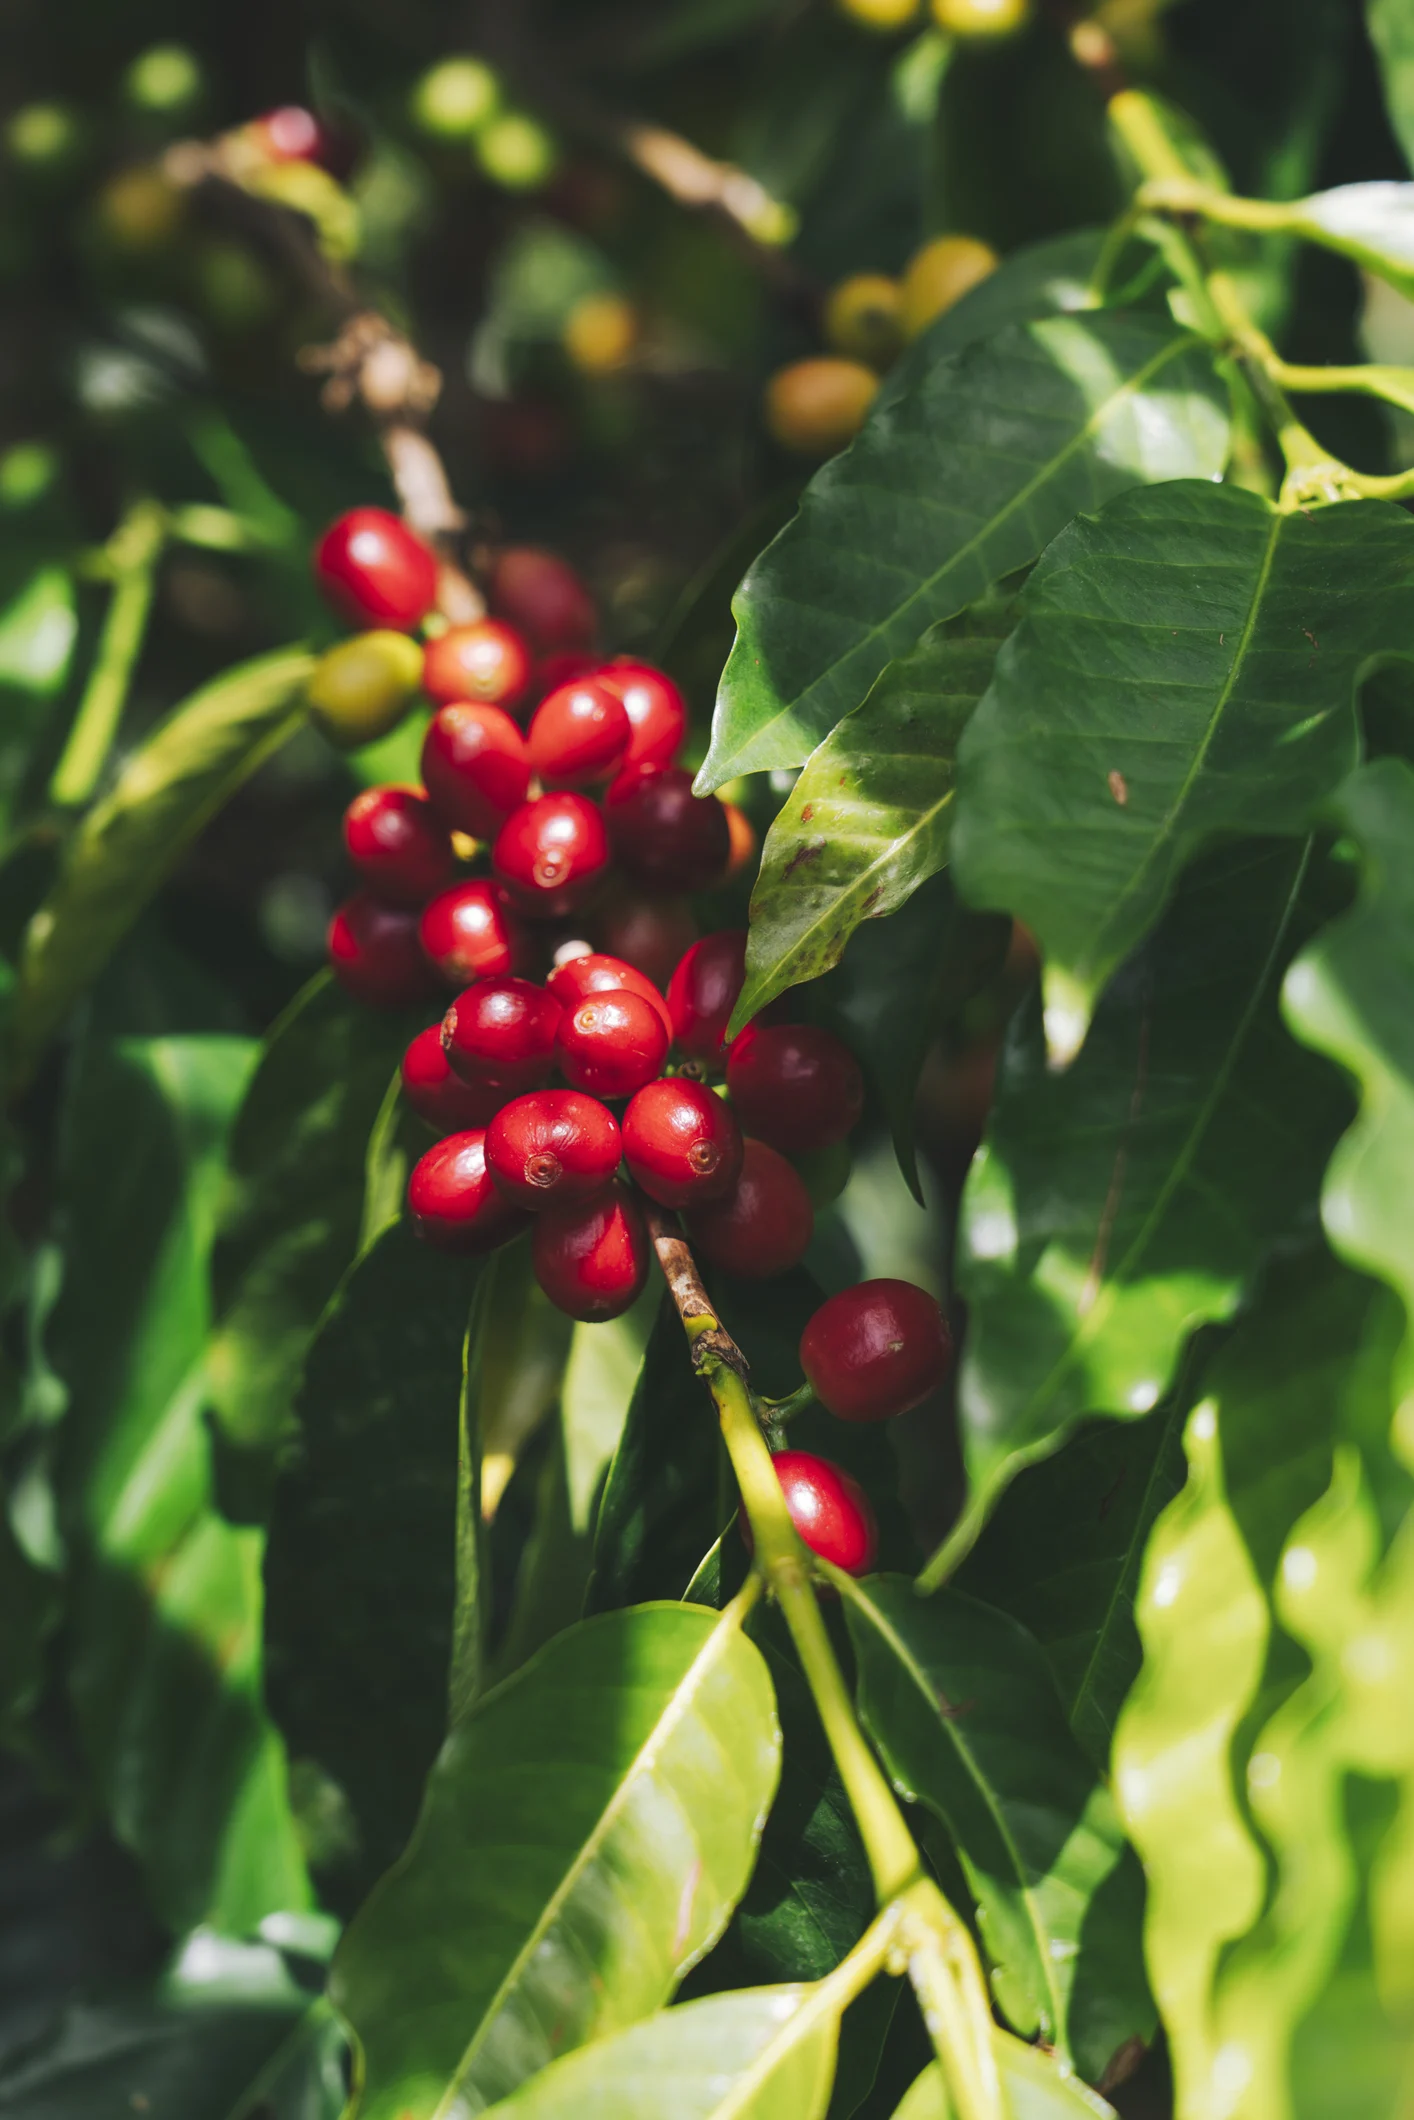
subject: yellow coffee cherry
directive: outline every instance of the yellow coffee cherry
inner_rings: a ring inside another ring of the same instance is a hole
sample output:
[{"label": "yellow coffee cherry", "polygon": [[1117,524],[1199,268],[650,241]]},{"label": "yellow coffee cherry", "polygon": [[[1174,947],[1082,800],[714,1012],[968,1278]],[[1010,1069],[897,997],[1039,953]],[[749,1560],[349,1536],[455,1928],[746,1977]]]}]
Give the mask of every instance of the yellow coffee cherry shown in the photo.
[{"label": "yellow coffee cherry", "polygon": [[411,117],[421,132],[439,141],[469,140],[493,115],[500,101],[500,84],[494,72],[484,62],[469,56],[447,58],[428,70],[415,85],[410,101]]},{"label": "yellow coffee cherry", "polygon": [[423,663],[422,645],[405,634],[382,629],[369,631],[339,643],[321,657],[308,683],[305,700],[312,720],[338,749],[354,749],[388,734],[403,718],[420,686]]},{"label": "yellow coffee cherry", "polygon": [[934,239],[922,247],[909,262],[902,281],[901,316],[905,336],[911,340],[996,269],[1000,259],[988,244],[970,236],[950,235]]},{"label": "yellow coffee cherry", "polygon": [[900,284],[883,274],[856,274],[840,282],[829,294],[824,311],[825,339],[835,352],[879,368],[887,367],[900,350],[903,340]]},{"label": "yellow coffee cherry", "polygon": [[523,112],[508,109],[479,129],[473,143],[476,158],[486,176],[503,188],[514,191],[538,189],[550,180],[559,162],[559,151],[553,136],[536,119]]},{"label": "yellow coffee cherry", "polygon": [[878,388],[878,375],[859,362],[838,357],[818,357],[801,360],[778,371],[768,382],[765,398],[766,427],[778,443],[794,452],[815,456],[830,455],[845,445],[859,431]]},{"label": "yellow coffee cherry", "polygon": [[133,253],[153,252],[165,248],[176,236],[184,220],[184,197],[155,167],[140,166],[121,171],[107,182],[96,201],[97,220],[104,236],[120,249]]},{"label": "yellow coffee cherry", "polygon": [[1029,21],[1032,11],[1032,0],[930,0],[934,21],[944,33],[965,40],[999,39],[1014,35]]},{"label": "yellow coffee cherry", "polygon": [[604,374],[621,366],[631,352],[638,336],[639,320],[633,305],[620,295],[605,292],[583,296],[571,309],[562,329],[562,343],[569,358],[583,373]]},{"label": "yellow coffee cherry", "polygon": [[838,0],[841,12],[862,27],[884,34],[903,28],[915,19],[920,10],[921,0]]}]

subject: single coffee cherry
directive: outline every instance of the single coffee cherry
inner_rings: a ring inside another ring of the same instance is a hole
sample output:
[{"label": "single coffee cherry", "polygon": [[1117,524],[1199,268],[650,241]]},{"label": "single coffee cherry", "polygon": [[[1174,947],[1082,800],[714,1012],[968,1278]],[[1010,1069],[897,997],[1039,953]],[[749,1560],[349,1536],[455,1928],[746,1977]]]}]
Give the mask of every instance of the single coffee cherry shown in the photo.
[{"label": "single coffee cherry", "polygon": [[315,115],[303,106],[289,105],[272,109],[252,121],[252,130],[263,152],[272,160],[280,162],[305,161],[322,164],[329,144],[325,129]]},{"label": "single coffee cherry", "polygon": [[591,934],[600,950],[628,963],[651,980],[659,991],[664,992],[675,968],[700,933],[688,903],[682,899],[640,895],[622,888],[606,893],[603,901],[595,910]]},{"label": "single coffee cherry", "polygon": [[856,1125],[863,1107],[864,1085],[860,1066],[845,1044],[830,1031],[809,1025],[765,1025],[753,1020],[733,1042],[727,1060],[727,1086],[743,1128],[787,1153],[800,1153],[842,1140]]},{"label": "single coffee cherry", "polygon": [[[868,1573],[877,1557],[877,1523],[869,1499],[856,1480],[835,1463],[807,1452],[787,1450],[775,1454],[773,1463],[794,1528],[804,1544],[821,1559],[856,1577]],[[749,1522],[743,1509],[738,1518],[744,1543],[753,1551]]]},{"label": "single coffee cherry", "polygon": [[313,565],[317,584],[335,607],[358,624],[410,629],[418,625],[436,603],[439,567],[434,554],[400,518],[383,509],[364,507],[346,512],[329,527],[315,549]]},{"label": "single coffee cherry", "polygon": [[842,12],[864,29],[887,35],[907,25],[919,12],[920,0],[837,0]]},{"label": "single coffee cherry", "polygon": [[401,1069],[402,1089],[410,1105],[427,1123],[443,1133],[486,1127],[502,1105],[501,1093],[471,1087],[452,1072],[441,1042],[441,1023],[427,1027],[413,1039],[403,1057]]},{"label": "single coffee cherry", "polygon": [[669,1035],[662,1017],[652,1003],[628,989],[618,989],[591,994],[562,1013],[557,1035],[557,1059],[561,1071],[572,1084],[597,1096],[614,1098],[630,1096],[658,1075],[668,1052]]},{"label": "single coffee cherry", "polygon": [[441,706],[428,725],[421,756],[421,772],[429,797],[449,826],[479,838],[493,838],[509,815],[525,800],[532,772],[523,733],[502,706],[463,701]]},{"label": "single coffee cherry", "polygon": [[850,276],[837,284],[827,298],[823,320],[826,339],[834,352],[878,369],[886,368],[895,358],[902,347],[901,290],[898,281],[882,274],[863,273]]},{"label": "single coffee cherry", "polygon": [[597,677],[580,678],[551,692],[536,709],[528,731],[528,747],[532,768],[547,786],[585,786],[608,779],[622,764],[633,731],[621,698]]},{"label": "single coffee cherry", "polygon": [[671,765],[687,734],[688,712],[682,692],[665,674],[650,665],[620,656],[597,672],[599,682],[613,690],[624,705],[632,729],[623,767]]},{"label": "single coffee cherry", "polygon": [[938,1304],[925,1290],[905,1281],[881,1277],[850,1287],[829,1298],[807,1323],[800,1342],[800,1365],[817,1399],[836,1417],[853,1422],[882,1421],[915,1407],[945,1380],[952,1353],[949,1327]]},{"label": "single coffee cherry", "polygon": [[1012,36],[1026,24],[1032,12],[1032,0],[932,0],[932,13],[939,28],[946,34],[963,40],[984,42]]},{"label": "single coffee cherry", "polygon": [[707,889],[724,876],[731,854],[730,829],[722,803],[714,796],[701,800],[692,794],[691,775],[682,768],[642,766],[624,770],[612,784],[605,799],[605,815],[615,854],[625,871],[640,882],[665,891],[689,893]]},{"label": "single coffee cherry", "polygon": [[878,373],[861,362],[834,356],[817,356],[795,362],[775,372],[767,386],[764,405],[766,425],[775,442],[792,452],[815,457],[832,455],[851,441],[862,425],[879,387]]},{"label": "single coffee cherry", "polygon": [[328,958],[334,974],[354,998],[375,1009],[406,1006],[428,998],[436,982],[418,943],[418,916],[411,910],[387,906],[366,892],[359,892],[338,908],[331,921],[327,938]]},{"label": "single coffee cherry", "polygon": [[432,899],[423,910],[418,931],[422,949],[439,974],[458,991],[478,979],[508,974],[517,968],[523,949],[522,931],[507,907],[502,889],[489,879],[474,879],[453,886]]},{"label": "single coffee cherry", "polygon": [[346,852],[366,887],[390,904],[420,906],[447,883],[455,868],[448,833],[422,789],[398,786],[377,786],[362,790],[348,806],[344,814],[343,833]]},{"label": "single coffee cherry", "polygon": [[737,1122],[728,1105],[703,1084],[683,1078],[654,1080],[636,1092],[629,1104],[622,1123],[624,1155],[631,1174],[643,1191],[665,1207],[680,1209],[724,1195],[733,1187],[741,1167],[744,1146]]},{"label": "single coffee cherry", "polygon": [[505,1105],[487,1128],[487,1164],[498,1185],[520,1206],[533,1212],[586,1200],[605,1188],[617,1170],[621,1155],[620,1128],[612,1113],[596,1098],[579,1091],[546,1089],[525,1095]]},{"label": "single coffee cherry", "polygon": [[738,1177],[732,1189],[721,1198],[691,1208],[687,1215],[688,1232],[695,1250],[710,1264],[744,1279],[765,1279],[786,1271],[801,1260],[813,1234],[814,1212],[803,1181],[787,1160],[766,1143],[747,1137]]},{"label": "single coffee cherry", "polygon": [[751,821],[740,807],[731,803],[724,803],[723,808],[728,822],[729,840],[729,856],[726,874],[728,879],[738,874],[754,860],[757,848],[757,834]]},{"label": "single coffee cherry", "polygon": [[451,627],[425,646],[422,668],[422,688],[434,705],[442,706],[460,702],[491,704],[514,710],[528,687],[531,673],[531,655],[525,640],[510,626],[492,618]]},{"label": "single coffee cherry", "polygon": [[911,340],[999,266],[998,256],[987,244],[967,235],[937,237],[923,246],[910,260],[902,280],[901,317],[905,335]]},{"label": "single coffee cherry", "polygon": [[745,979],[746,930],[719,930],[697,941],[683,956],[670,978],[666,996],[677,1046],[685,1056],[704,1061],[718,1061],[725,1049],[725,1031]]},{"label": "single coffee cherry", "polygon": [[403,633],[382,629],[364,632],[335,645],[320,658],[306,688],[306,703],[311,719],[330,742],[340,749],[354,749],[383,737],[402,721],[419,687],[423,658],[418,644]]},{"label": "single coffee cherry", "polygon": [[567,1010],[592,994],[624,990],[633,992],[648,1002],[660,1016],[669,1040],[672,1035],[672,1023],[665,998],[653,983],[631,965],[615,957],[597,953],[574,955],[557,964],[546,982],[550,990]]},{"label": "single coffee cherry", "polygon": [[484,1131],[476,1129],[451,1134],[428,1150],[415,1165],[408,1181],[407,1206],[418,1234],[438,1249],[470,1256],[496,1248],[523,1230],[528,1219],[493,1182],[486,1165]]},{"label": "single coffee cherry", "polygon": [[555,1306],[582,1322],[605,1322],[621,1315],[633,1304],[645,1284],[649,1263],[649,1244],[641,1210],[630,1189],[616,1180],[592,1200],[578,1205],[552,1209],[535,1218],[531,1257],[539,1285]]},{"label": "single coffee cherry", "polygon": [[561,1014],[560,1004],[542,988],[519,977],[503,976],[482,980],[459,996],[448,1011],[442,1026],[443,1046],[454,1072],[471,1084],[515,1096],[540,1086],[547,1079],[553,1063],[556,1031]]},{"label": "single coffee cherry", "polygon": [[585,898],[608,866],[609,850],[602,814],[592,800],[571,791],[544,795],[519,807],[504,823],[493,847],[493,867],[520,911],[535,918],[559,918],[572,911]]},{"label": "single coffee cherry", "polygon": [[597,629],[597,617],[591,596],[574,570],[554,553],[531,547],[512,547],[502,551],[492,570],[488,594],[493,611],[525,634],[542,653],[592,647]]}]

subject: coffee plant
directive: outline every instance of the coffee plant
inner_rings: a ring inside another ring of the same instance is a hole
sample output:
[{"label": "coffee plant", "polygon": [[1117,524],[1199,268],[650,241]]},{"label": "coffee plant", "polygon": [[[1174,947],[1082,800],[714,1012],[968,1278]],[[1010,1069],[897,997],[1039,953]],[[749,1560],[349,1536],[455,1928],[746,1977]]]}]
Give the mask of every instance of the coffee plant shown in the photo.
[{"label": "coffee plant", "polygon": [[5,1077],[0,1329],[0,2120],[1408,2120],[1414,2101],[1414,5],[1406,0],[486,0],[458,9],[338,0],[219,13],[130,0],[15,0],[0,195],[0,1052]]}]

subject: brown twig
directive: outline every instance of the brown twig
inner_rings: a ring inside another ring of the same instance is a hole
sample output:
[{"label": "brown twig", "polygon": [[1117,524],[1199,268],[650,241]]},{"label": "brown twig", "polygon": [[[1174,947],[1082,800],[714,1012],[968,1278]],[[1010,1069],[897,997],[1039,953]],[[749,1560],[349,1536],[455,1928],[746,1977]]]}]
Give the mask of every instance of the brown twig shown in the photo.
[{"label": "brown twig", "polygon": [[700,1373],[715,1361],[746,1380],[750,1368],[740,1348],[719,1321],[688,1244],[675,1218],[655,1203],[645,1202],[645,1214],[651,1241],[673,1301],[688,1334],[694,1368]]}]

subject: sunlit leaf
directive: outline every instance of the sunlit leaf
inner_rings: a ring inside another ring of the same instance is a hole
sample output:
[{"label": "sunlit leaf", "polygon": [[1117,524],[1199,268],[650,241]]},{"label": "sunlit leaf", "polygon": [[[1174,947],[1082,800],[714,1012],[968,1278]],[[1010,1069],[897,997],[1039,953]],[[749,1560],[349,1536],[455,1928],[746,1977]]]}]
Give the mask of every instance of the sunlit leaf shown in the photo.
[{"label": "sunlit leaf", "polygon": [[1393,128],[1405,152],[1406,161],[1414,167],[1414,20],[1404,0],[1366,0],[1365,12],[1369,35],[1379,57],[1386,102]]},{"label": "sunlit leaf", "polygon": [[[998,2066],[1008,2101],[1010,2120],[1115,2120],[1113,2110],[1103,2098],[1054,2059],[998,2029],[994,2037]],[[957,2120],[956,2110],[947,2092],[939,2064],[933,2062],[912,2087],[894,2114],[894,2120]]]}]

